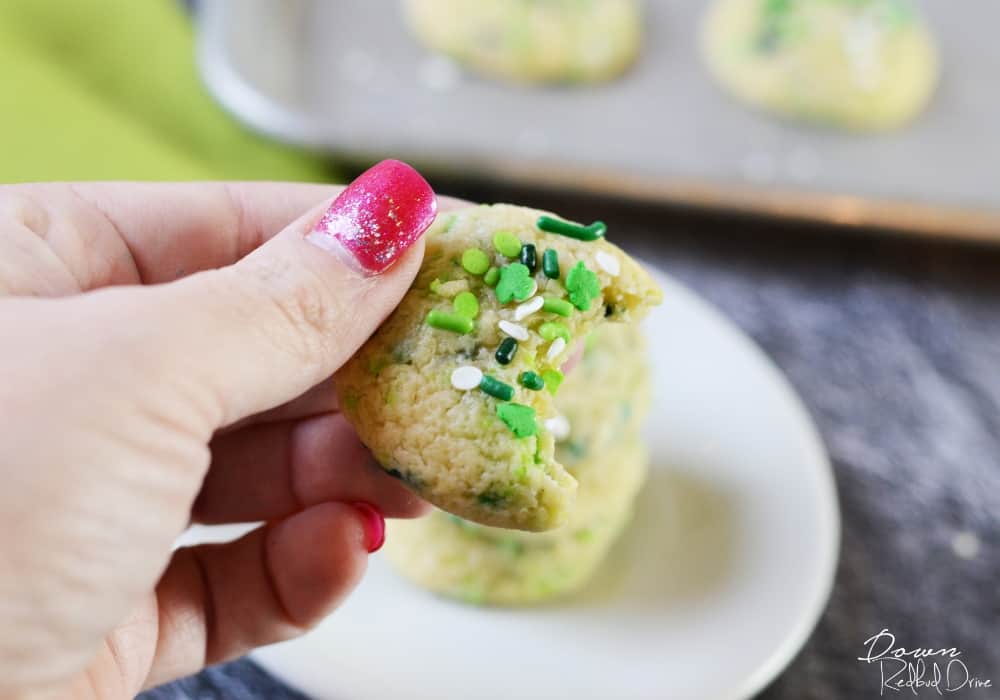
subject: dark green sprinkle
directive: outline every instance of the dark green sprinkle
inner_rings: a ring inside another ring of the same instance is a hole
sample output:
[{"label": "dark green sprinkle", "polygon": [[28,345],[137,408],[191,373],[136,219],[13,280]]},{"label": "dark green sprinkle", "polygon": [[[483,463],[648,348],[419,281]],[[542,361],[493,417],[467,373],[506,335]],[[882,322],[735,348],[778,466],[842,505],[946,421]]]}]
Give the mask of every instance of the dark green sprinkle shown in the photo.
[{"label": "dark green sprinkle", "polygon": [[390,467],[384,467],[387,474],[405,483],[415,490],[419,491],[423,489],[424,485],[424,481],[410,472],[401,472],[398,468]]},{"label": "dark green sprinkle", "polygon": [[502,365],[507,365],[513,360],[518,348],[518,343],[516,339],[512,337],[506,337],[500,344],[495,354],[495,359]]},{"label": "dark green sprinkle", "polygon": [[482,492],[477,497],[477,501],[482,505],[487,505],[497,507],[503,504],[506,499],[505,495],[494,492]]},{"label": "dark green sprinkle", "polygon": [[573,305],[569,302],[563,299],[552,297],[543,297],[543,310],[552,313],[569,318],[573,311]]},{"label": "dark green sprinkle", "polygon": [[531,390],[538,391],[545,387],[544,379],[536,373],[531,371],[525,371],[520,374],[519,379],[519,383],[523,386]]},{"label": "dark green sprinkle", "polygon": [[536,225],[540,230],[561,235],[583,241],[594,241],[604,236],[606,232],[606,223],[597,220],[588,226],[585,226],[544,215],[538,218]]},{"label": "dark green sprinkle", "polygon": [[504,422],[517,438],[525,438],[534,435],[538,432],[538,427],[535,419],[536,413],[534,409],[529,406],[513,403],[505,403],[497,405],[496,412],[499,418]]},{"label": "dark green sprinkle", "polygon": [[536,273],[538,264],[536,247],[532,244],[524,244],[521,248],[519,261],[527,267],[532,274]]},{"label": "dark green sprinkle", "polygon": [[551,279],[558,279],[560,275],[560,270],[557,251],[554,249],[548,249],[543,253],[542,263],[542,267],[544,275]]},{"label": "dark green sprinkle", "polygon": [[514,391],[513,387],[489,375],[484,375],[479,386],[482,391],[487,394],[503,401],[510,401],[514,395]]},{"label": "dark green sprinkle", "polygon": [[564,324],[556,322],[545,322],[538,327],[538,332],[544,340],[551,341],[557,338],[562,338],[568,343],[571,338],[569,330]]},{"label": "dark green sprinkle", "polygon": [[495,287],[499,280],[500,276],[500,269],[494,266],[488,269],[484,276],[484,283],[490,287]]},{"label": "dark green sprinkle", "polygon": [[428,314],[426,318],[426,323],[432,327],[461,334],[466,334],[471,332],[474,328],[474,323],[472,319],[461,314],[442,311],[437,309],[432,309]]}]

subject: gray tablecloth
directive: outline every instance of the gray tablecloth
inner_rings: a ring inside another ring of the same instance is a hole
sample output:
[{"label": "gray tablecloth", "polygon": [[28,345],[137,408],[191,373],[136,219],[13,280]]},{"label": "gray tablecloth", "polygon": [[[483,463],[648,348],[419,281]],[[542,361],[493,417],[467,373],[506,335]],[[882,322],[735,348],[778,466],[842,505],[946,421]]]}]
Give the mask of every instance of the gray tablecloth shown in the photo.
[{"label": "gray tablecloth", "polygon": [[[866,652],[865,640],[887,627],[902,647],[956,647],[970,675],[992,680],[992,688],[963,688],[952,696],[980,700],[1000,698],[1000,251],[819,231],[738,220],[709,220],[689,214],[589,200],[462,186],[460,192],[470,199],[515,201],[547,207],[579,220],[605,219],[612,239],[659,265],[723,310],[784,369],[814,415],[832,457],[843,511],[843,546],[831,604],[806,646],[787,670],[760,697],[767,700],[834,700],[879,697],[879,668],[856,660]],[[245,659],[150,693],[145,698],[301,698]]]}]

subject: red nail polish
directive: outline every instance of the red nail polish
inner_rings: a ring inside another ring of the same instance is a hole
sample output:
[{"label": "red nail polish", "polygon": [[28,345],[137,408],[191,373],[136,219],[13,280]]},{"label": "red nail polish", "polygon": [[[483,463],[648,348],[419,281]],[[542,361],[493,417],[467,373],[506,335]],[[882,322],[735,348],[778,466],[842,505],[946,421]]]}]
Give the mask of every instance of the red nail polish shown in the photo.
[{"label": "red nail polish", "polygon": [[416,241],[433,222],[437,209],[436,197],[430,186],[418,172],[408,165],[396,160],[386,160],[377,164],[358,177],[339,195],[306,239],[329,250],[332,238],[351,254],[365,273],[371,275],[385,271]]},{"label": "red nail polish", "polygon": [[366,546],[369,553],[373,553],[379,550],[383,546],[385,539],[385,519],[380,509],[373,505],[366,502],[355,502],[350,504],[361,513],[364,524],[366,540]]}]

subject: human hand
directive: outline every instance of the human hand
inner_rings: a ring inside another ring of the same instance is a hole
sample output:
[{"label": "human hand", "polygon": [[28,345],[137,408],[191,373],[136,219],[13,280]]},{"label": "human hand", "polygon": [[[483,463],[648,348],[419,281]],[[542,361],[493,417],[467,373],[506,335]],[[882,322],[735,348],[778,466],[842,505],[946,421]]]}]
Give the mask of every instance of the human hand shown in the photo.
[{"label": "human hand", "polygon": [[[410,518],[427,506],[379,468],[337,411],[330,377],[397,304],[419,268],[423,247],[419,237],[432,221],[436,207],[433,191],[408,167],[389,160],[358,179],[323,216],[334,188],[287,184],[61,184],[0,187],[0,417],[0,696],[119,698],[243,653],[253,647],[298,635],[328,614],[357,583],[382,536],[382,515]],[[232,543],[171,550],[173,541],[190,522],[259,521],[268,523]]]}]

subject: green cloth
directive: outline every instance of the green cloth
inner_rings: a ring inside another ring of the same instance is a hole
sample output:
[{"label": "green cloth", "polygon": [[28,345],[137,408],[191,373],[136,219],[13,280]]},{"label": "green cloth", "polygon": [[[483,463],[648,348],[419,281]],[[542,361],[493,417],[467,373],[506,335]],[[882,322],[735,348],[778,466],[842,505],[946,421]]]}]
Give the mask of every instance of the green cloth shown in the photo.
[{"label": "green cloth", "polygon": [[0,0],[0,182],[126,179],[155,180],[254,179],[321,181],[335,179],[323,159],[268,141],[244,129],[207,95],[194,66],[193,34],[188,17],[177,0]]}]

